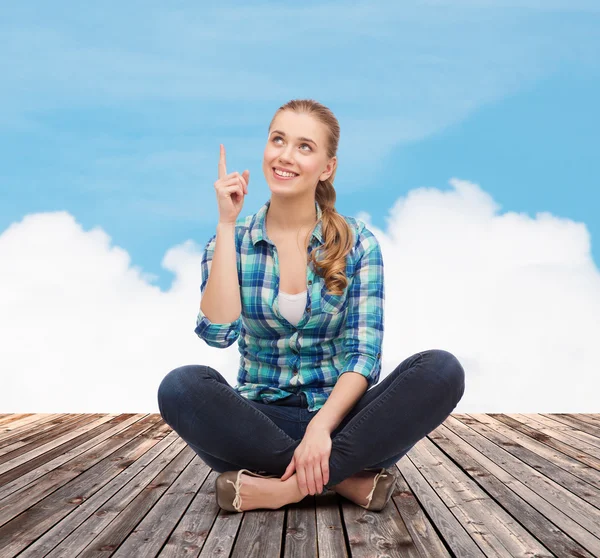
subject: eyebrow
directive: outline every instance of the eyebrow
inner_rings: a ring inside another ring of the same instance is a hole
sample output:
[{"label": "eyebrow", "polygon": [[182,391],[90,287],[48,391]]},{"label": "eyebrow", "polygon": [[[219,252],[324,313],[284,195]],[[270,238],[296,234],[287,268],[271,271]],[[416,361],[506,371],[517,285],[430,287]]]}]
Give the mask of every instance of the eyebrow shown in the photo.
[{"label": "eyebrow", "polygon": [[[316,147],[317,146],[316,141],[315,143],[312,139],[304,137],[300,137],[296,139],[298,139],[302,141],[305,141],[313,143]],[[273,131],[272,131],[271,135],[277,133],[283,136],[287,136],[286,135],[283,131],[275,130]]]}]

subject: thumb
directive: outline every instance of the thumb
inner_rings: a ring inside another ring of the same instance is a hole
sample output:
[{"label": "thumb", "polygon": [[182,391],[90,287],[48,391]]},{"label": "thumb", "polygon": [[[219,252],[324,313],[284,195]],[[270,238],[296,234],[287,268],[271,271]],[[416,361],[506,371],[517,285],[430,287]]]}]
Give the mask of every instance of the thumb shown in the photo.
[{"label": "thumb", "polygon": [[291,477],[295,469],[295,461],[293,457],[292,460],[286,469],[283,476],[281,477],[281,481],[284,481]]},{"label": "thumb", "polygon": [[249,182],[250,171],[249,170],[245,170],[242,174],[242,175],[246,181],[246,183],[250,183]]}]

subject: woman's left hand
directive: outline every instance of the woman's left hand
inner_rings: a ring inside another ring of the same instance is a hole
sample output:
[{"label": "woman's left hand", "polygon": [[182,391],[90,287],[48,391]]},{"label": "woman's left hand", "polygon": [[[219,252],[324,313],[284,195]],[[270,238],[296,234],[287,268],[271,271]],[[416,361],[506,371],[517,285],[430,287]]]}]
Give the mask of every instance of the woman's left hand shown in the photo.
[{"label": "woman's left hand", "polygon": [[308,428],[300,444],[295,450],[294,455],[281,480],[284,481],[291,477],[295,469],[298,479],[298,486],[304,495],[314,495],[323,491],[323,487],[329,480],[329,461],[332,445],[331,436],[328,430],[321,428],[309,428]]}]

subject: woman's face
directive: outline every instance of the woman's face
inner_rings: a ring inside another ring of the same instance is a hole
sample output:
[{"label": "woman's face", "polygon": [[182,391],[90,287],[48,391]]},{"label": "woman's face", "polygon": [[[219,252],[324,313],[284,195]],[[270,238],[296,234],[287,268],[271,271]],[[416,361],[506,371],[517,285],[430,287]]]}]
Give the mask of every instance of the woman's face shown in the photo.
[{"label": "woman's face", "polygon": [[[315,190],[319,180],[323,180],[329,177],[334,169],[336,157],[329,161],[326,152],[326,127],[308,114],[299,114],[289,110],[284,110],[277,115],[271,127],[264,152],[263,165],[263,171],[269,186],[273,192],[282,193],[289,192],[295,194],[311,189]],[[292,178],[275,176],[274,167],[289,170],[297,175]]]}]

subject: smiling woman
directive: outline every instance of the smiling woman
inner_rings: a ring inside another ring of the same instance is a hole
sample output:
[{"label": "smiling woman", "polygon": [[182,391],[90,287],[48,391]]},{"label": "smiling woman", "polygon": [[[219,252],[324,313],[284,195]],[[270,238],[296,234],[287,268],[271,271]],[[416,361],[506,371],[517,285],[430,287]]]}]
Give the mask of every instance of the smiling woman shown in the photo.
[{"label": "smiling woman", "polygon": [[[268,138],[263,157],[263,171],[272,190],[271,201],[267,216],[267,228],[270,238],[283,237],[300,232],[311,232],[315,224],[313,207],[315,199],[321,211],[322,246],[310,254],[309,261],[323,279],[331,294],[340,295],[349,283],[345,274],[345,260],[352,247],[353,237],[352,228],[344,217],[335,210],[336,193],[333,184],[337,167],[337,154],[340,132],[339,123],[330,110],[313,100],[293,100],[279,108],[269,126]],[[283,190],[278,185],[286,186]],[[283,171],[283,176],[277,173]]]},{"label": "smiling woman", "polygon": [[[394,464],[421,438],[437,427],[457,404],[464,390],[464,372],[456,357],[444,350],[419,352],[398,365],[380,384],[385,299],[383,258],[377,238],[362,221],[336,212],[333,182],[337,166],[338,122],[329,109],[313,100],[294,100],[279,108],[271,122],[261,165],[272,196],[256,213],[236,220],[248,187],[249,172],[227,174],[223,147],[219,164],[219,179],[215,184],[219,209],[227,216],[207,244],[202,259],[201,305],[194,332],[211,347],[227,348],[238,339],[240,358],[236,385],[232,387],[216,369],[203,365],[182,366],[169,372],[159,386],[158,397],[161,415],[209,466],[221,473],[216,482],[217,503],[226,510],[274,509],[330,488],[369,510],[380,511],[393,495],[395,475],[384,469]],[[270,473],[281,478],[264,478],[248,469]]]}]

